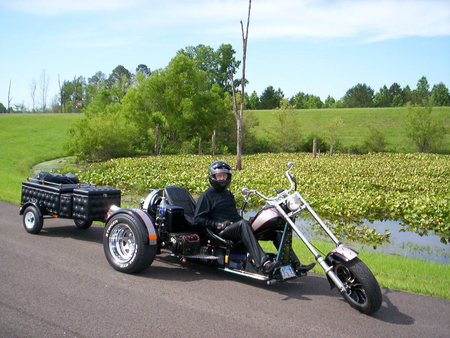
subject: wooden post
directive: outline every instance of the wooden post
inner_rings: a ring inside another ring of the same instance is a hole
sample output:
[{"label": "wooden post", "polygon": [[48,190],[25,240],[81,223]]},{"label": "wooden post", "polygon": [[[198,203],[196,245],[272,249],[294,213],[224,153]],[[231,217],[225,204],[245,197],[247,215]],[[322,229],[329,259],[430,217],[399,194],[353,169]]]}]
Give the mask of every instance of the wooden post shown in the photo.
[{"label": "wooden post", "polygon": [[317,138],[314,137],[313,140],[313,158],[316,158],[317,154]]},{"label": "wooden post", "polygon": [[212,137],[211,151],[211,155],[214,156],[215,156],[215,142],[216,132],[214,129]]},{"label": "wooden post", "polygon": [[156,127],[155,138],[155,150],[154,148],[155,155],[158,155],[159,141],[159,123]]},{"label": "wooden post", "polygon": [[202,155],[202,151],[201,146],[202,140],[200,137],[199,141],[198,150],[198,155]]}]

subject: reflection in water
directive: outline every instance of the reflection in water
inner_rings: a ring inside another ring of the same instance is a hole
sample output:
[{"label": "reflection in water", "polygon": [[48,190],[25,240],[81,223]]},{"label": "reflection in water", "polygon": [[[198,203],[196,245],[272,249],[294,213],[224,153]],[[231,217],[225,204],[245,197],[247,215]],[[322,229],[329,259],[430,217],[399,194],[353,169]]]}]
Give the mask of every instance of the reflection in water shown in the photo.
[{"label": "reflection in water", "polygon": [[[412,258],[424,259],[441,263],[449,264],[450,248],[450,244],[440,243],[440,237],[429,232],[428,236],[421,236],[416,233],[408,231],[399,231],[406,229],[396,221],[375,221],[372,224],[368,221],[363,222],[371,228],[376,227],[377,231],[382,234],[386,231],[391,232],[390,243],[379,245],[374,249],[371,245],[355,243],[351,243],[351,247],[357,250],[362,249],[369,251],[380,252],[387,254],[394,254]],[[319,238],[320,234],[313,230],[317,229],[318,225],[314,225],[315,222],[309,214],[304,213],[296,220],[296,224],[305,235],[312,238]],[[245,213],[245,218],[256,215],[256,211],[249,211]]]}]

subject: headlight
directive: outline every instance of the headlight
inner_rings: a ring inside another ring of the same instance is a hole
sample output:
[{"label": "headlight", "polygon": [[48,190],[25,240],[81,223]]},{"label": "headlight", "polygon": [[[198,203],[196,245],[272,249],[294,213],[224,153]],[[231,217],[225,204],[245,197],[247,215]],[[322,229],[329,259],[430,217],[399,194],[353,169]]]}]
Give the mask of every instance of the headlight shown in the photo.
[{"label": "headlight", "polygon": [[290,196],[287,201],[286,203],[288,207],[291,211],[295,211],[297,210],[301,207],[302,203],[301,199],[300,198],[297,194],[293,194],[295,195]]}]

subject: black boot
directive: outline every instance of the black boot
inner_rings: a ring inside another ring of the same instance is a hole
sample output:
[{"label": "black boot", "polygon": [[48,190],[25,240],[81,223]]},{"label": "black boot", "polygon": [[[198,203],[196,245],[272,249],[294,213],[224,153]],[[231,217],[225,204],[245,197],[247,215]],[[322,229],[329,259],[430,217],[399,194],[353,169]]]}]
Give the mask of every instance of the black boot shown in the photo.
[{"label": "black boot", "polygon": [[267,260],[263,263],[262,268],[263,275],[264,274],[268,275],[272,274],[275,269],[275,268],[279,266],[279,262],[277,261]]},{"label": "black boot", "polygon": [[311,263],[308,265],[303,265],[298,261],[293,264],[294,269],[297,275],[301,275],[305,274],[310,270],[317,264],[315,262]]}]

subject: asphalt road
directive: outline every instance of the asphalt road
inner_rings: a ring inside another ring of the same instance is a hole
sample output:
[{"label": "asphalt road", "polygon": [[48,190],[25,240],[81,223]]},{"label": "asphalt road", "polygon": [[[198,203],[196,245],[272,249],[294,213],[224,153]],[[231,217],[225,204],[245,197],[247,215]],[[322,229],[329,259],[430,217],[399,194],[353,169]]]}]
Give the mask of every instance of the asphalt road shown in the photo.
[{"label": "asphalt road", "polygon": [[289,282],[268,286],[256,281],[190,263],[183,265],[168,255],[157,256],[151,267],[143,273],[132,275],[121,274],[110,267],[104,256],[101,242],[103,227],[96,225],[87,230],[80,230],[74,226],[72,220],[46,219],[40,235],[29,235],[23,228],[18,206],[0,201],[0,337],[269,337],[450,337],[450,301],[383,288],[383,306],[374,316],[366,316],[352,309],[335,290],[330,291],[325,276],[314,274]]}]

